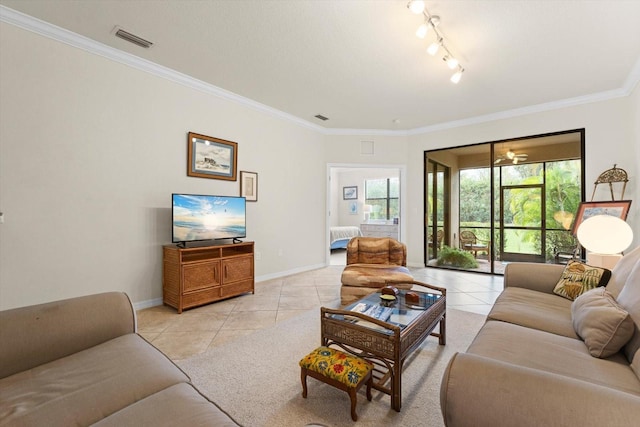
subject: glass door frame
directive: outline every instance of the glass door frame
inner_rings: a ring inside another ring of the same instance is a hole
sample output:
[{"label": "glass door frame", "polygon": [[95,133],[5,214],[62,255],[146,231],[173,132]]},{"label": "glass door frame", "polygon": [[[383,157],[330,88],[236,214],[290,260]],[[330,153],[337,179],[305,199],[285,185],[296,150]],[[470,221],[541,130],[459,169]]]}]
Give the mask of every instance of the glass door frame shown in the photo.
[{"label": "glass door frame", "polygon": [[[438,192],[437,192],[439,182],[438,177],[439,173],[443,172],[443,183],[442,187],[443,191],[442,198],[444,204],[443,209],[443,223],[442,227],[444,235],[443,240],[443,245],[449,244],[450,216],[450,212],[451,202],[450,198],[451,176],[450,167],[425,157],[425,201],[424,232],[426,236],[424,250],[424,262],[426,266],[431,259],[437,259],[439,249],[437,240],[438,222]],[[432,209],[429,213],[428,192],[429,186],[437,191],[432,195]],[[431,174],[431,183],[429,183],[429,174]],[[429,242],[429,236],[431,236],[431,242]],[[430,247],[432,250],[430,258]]]}]

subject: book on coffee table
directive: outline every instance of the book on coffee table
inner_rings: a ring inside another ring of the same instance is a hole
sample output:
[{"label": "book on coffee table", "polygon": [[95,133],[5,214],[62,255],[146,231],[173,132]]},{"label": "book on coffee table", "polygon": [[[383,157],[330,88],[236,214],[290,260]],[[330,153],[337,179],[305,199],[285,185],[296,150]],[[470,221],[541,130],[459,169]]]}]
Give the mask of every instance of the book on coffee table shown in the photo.
[{"label": "book on coffee table", "polygon": [[366,315],[373,318],[383,321],[387,321],[393,312],[393,308],[387,307],[383,307],[379,305],[368,304],[364,303],[359,303],[351,309],[351,311],[358,312]]}]

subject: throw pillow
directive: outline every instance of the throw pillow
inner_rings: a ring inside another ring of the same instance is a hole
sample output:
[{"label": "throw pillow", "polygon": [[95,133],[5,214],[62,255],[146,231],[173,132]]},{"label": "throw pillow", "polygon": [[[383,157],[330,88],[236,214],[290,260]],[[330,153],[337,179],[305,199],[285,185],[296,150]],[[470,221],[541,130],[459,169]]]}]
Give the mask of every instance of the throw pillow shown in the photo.
[{"label": "throw pillow", "polygon": [[573,326],[576,332],[584,341],[591,355],[600,358],[606,358],[618,352],[632,337],[635,327],[633,320],[627,311],[618,304],[611,293],[601,286],[586,292],[577,298],[572,304],[571,309]]},{"label": "throw pillow", "polygon": [[557,283],[553,291],[556,294],[562,296],[571,300],[575,300],[578,296],[591,289],[601,286],[605,286],[611,277],[611,271],[605,268],[593,267],[578,261],[569,261],[566,266],[559,281]]}]

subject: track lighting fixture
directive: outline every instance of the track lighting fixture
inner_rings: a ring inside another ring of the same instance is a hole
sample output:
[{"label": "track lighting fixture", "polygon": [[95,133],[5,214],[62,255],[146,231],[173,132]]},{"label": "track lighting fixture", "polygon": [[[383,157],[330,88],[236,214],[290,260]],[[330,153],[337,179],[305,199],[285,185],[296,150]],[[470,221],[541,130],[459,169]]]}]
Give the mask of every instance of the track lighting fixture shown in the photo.
[{"label": "track lighting fixture", "polygon": [[451,76],[450,81],[456,84],[461,80],[464,69],[456,58],[451,53],[445,44],[442,35],[437,28],[440,22],[440,17],[436,15],[431,15],[427,9],[424,1],[420,0],[410,0],[407,5],[408,9],[415,14],[420,14],[424,16],[425,20],[418,28],[415,35],[423,40],[432,29],[436,37],[436,41],[432,42],[427,49],[427,53],[434,56],[441,50],[443,51],[443,59],[449,68],[457,71]]}]

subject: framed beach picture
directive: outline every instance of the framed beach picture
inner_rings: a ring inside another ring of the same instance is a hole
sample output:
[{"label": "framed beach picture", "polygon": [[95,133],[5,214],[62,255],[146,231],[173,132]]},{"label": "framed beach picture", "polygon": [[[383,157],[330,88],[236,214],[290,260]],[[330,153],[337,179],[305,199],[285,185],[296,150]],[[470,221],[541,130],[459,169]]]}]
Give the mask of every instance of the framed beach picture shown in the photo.
[{"label": "framed beach picture", "polygon": [[343,200],[356,200],[358,197],[358,187],[356,186],[349,186],[347,187],[343,187]]},{"label": "framed beach picture", "polygon": [[246,201],[251,202],[256,202],[258,198],[257,191],[258,187],[257,184],[258,178],[258,174],[254,172],[240,171],[240,196],[245,197]]},{"label": "framed beach picture", "polygon": [[631,200],[622,200],[618,201],[608,201],[586,202],[581,202],[578,209],[572,229],[572,234],[576,235],[579,225],[585,220],[593,216],[600,215],[608,215],[615,216],[626,221],[627,215],[631,204]]},{"label": "framed beach picture", "polygon": [[187,175],[194,177],[237,181],[237,158],[238,144],[234,142],[190,132],[188,134],[188,144]]}]

